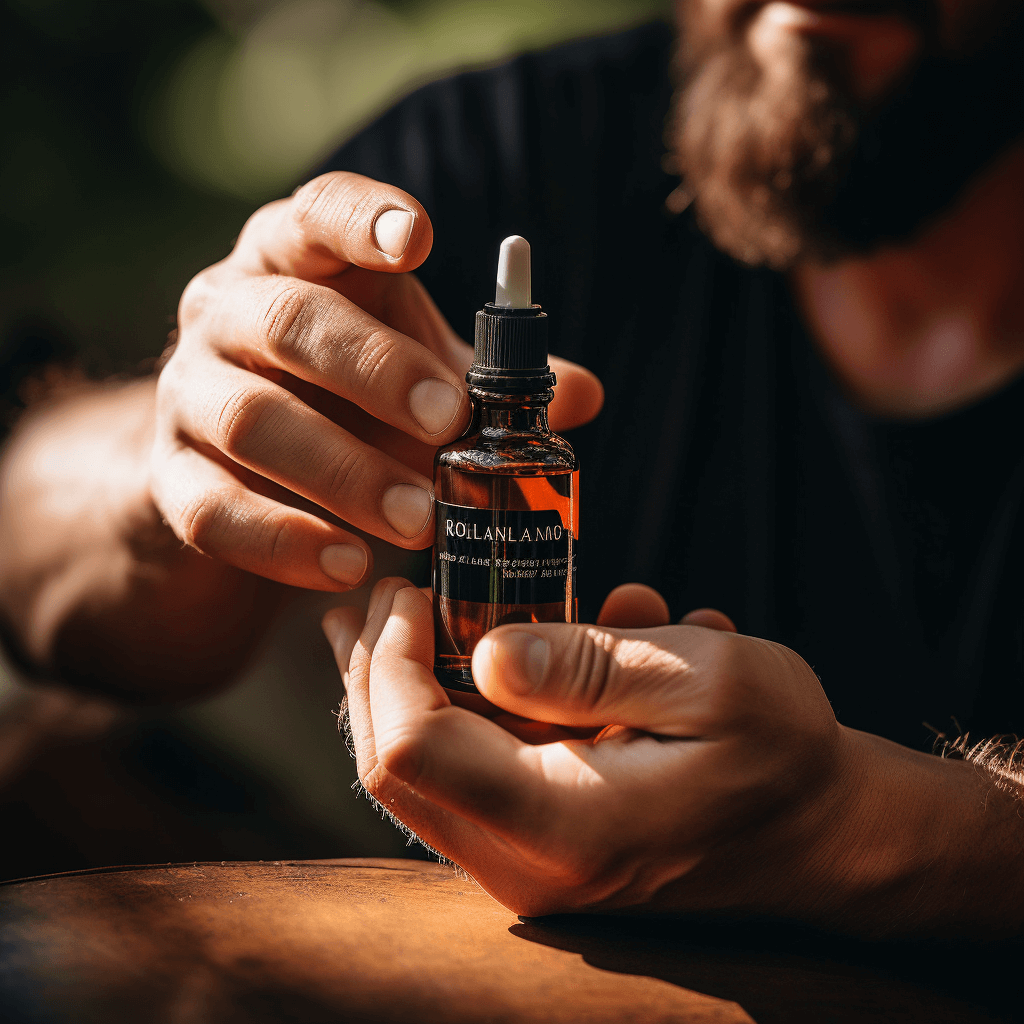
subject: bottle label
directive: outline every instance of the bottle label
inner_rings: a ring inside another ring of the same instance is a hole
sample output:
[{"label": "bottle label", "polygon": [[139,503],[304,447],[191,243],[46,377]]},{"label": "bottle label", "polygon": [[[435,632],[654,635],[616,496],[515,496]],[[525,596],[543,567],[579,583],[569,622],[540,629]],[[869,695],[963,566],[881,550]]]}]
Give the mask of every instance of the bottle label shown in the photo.
[{"label": "bottle label", "polygon": [[575,595],[575,542],[557,510],[532,510],[484,509],[449,504],[438,501],[436,505],[436,539],[434,563],[434,590],[448,599],[510,605],[525,605],[564,602]]}]

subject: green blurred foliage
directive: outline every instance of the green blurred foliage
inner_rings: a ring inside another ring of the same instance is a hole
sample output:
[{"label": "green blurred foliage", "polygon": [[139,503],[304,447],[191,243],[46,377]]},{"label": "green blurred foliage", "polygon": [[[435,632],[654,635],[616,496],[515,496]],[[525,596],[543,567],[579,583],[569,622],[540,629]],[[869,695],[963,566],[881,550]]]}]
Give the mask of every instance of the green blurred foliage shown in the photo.
[{"label": "green blurred foliage", "polygon": [[417,83],[434,78],[454,67],[480,66],[575,35],[593,34],[648,19],[663,12],[664,0],[593,0],[552,3],[548,0],[410,0],[389,4],[376,0],[289,0],[270,7],[242,28],[209,33],[184,55],[149,112],[148,122],[154,147],[186,177],[230,195],[257,200],[279,193],[359,125]]},{"label": "green blurred foliage", "polygon": [[173,321],[178,295],[192,274],[225,254],[246,217],[259,202],[288,192],[317,159],[404,91],[449,69],[495,62],[513,52],[644,20],[666,9],[665,0],[303,0],[136,0],[132,4],[96,0],[2,0],[0,55],[4,145],[0,176],[0,335],[6,360],[28,331],[52,336],[80,352],[94,373],[122,370],[159,353]]}]

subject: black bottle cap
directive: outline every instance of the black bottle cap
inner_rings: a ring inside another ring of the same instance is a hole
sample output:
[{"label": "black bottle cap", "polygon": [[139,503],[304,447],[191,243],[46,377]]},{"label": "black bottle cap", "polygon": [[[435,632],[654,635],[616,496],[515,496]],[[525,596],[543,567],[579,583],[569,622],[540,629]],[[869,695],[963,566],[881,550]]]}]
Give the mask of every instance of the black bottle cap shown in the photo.
[{"label": "black bottle cap", "polygon": [[547,390],[554,386],[555,378],[548,365],[548,318],[540,306],[530,302],[530,246],[521,236],[510,236],[501,245],[495,303],[487,303],[476,315],[474,360],[466,379],[473,387],[512,394],[535,393]]}]

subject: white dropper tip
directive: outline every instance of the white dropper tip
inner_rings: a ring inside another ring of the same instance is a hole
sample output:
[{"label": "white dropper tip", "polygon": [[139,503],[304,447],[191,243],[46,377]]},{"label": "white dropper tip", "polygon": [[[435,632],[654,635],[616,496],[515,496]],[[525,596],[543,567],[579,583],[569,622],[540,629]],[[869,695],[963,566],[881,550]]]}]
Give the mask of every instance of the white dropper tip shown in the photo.
[{"label": "white dropper tip", "polygon": [[531,268],[530,245],[523,236],[513,235],[505,238],[500,247],[497,276],[496,291],[494,304],[499,307],[514,308],[527,308],[531,306]]}]

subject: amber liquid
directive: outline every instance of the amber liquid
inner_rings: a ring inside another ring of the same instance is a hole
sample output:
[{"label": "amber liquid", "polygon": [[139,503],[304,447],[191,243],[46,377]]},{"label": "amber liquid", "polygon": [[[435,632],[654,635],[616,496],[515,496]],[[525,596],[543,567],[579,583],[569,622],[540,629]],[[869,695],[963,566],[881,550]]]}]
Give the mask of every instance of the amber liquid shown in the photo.
[{"label": "amber liquid", "polygon": [[486,632],[499,625],[520,622],[577,622],[577,606],[573,557],[579,537],[578,513],[579,473],[561,466],[516,464],[476,469],[463,464],[456,468],[441,457],[435,471],[435,491],[437,500],[451,504],[486,509],[503,509],[523,511],[553,510],[558,512],[569,539],[569,564],[564,601],[529,605],[454,600],[435,594],[435,673],[444,686],[475,692],[470,666],[472,653],[477,643]]}]

